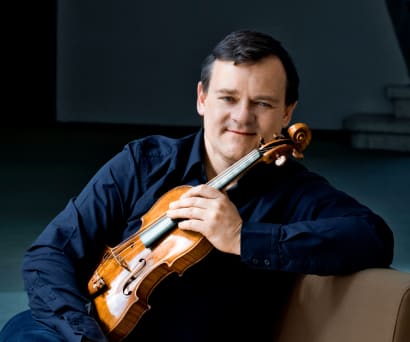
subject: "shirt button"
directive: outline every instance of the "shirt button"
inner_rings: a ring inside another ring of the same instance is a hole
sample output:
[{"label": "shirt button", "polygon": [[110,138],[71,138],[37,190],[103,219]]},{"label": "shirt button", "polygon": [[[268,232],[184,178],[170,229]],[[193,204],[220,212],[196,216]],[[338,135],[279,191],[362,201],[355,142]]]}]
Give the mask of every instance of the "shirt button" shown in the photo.
[{"label": "shirt button", "polygon": [[259,263],[257,258],[253,258],[252,261],[253,264],[257,265]]},{"label": "shirt button", "polygon": [[264,264],[267,266],[271,265],[270,264],[270,260],[268,259],[264,259]]}]

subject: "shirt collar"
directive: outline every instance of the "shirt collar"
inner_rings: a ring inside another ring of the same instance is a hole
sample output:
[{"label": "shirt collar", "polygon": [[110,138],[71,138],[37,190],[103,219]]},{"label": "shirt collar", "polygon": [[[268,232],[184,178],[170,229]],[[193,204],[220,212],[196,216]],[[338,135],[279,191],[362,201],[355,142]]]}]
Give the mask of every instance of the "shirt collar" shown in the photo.
[{"label": "shirt collar", "polygon": [[[205,168],[204,161],[204,133],[203,128],[200,128],[198,132],[195,134],[194,139],[185,170],[183,180],[189,182],[193,174],[197,175],[198,169],[200,169],[201,177],[200,182],[206,182]],[[198,179],[198,176],[194,177]]]}]

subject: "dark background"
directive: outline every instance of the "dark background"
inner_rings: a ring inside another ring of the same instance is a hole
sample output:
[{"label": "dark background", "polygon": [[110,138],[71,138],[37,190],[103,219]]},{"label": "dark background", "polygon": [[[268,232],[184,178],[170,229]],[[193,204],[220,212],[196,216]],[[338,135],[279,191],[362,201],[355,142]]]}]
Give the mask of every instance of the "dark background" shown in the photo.
[{"label": "dark background", "polygon": [[171,3],[167,1],[143,2],[124,0],[115,5],[112,1],[82,0],[6,3],[4,13],[7,20],[3,55],[5,59],[4,67],[3,124],[40,126],[61,123],[89,123],[158,125],[173,126],[197,126],[199,122],[195,108],[195,91],[199,73],[199,64],[214,44],[228,32],[235,29],[246,28],[262,30],[272,34],[282,41],[293,56],[301,77],[301,97],[295,114],[297,120],[308,122],[314,130],[342,130],[342,122],[345,117],[357,112],[384,113],[391,111],[391,104],[384,94],[385,86],[409,84],[405,56],[409,59],[405,33],[409,30],[408,7],[403,0],[348,0],[336,3],[320,0],[310,3],[300,0],[278,1],[256,0],[250,5],[245,1],[209,1],[205,3],[182,1]]}]

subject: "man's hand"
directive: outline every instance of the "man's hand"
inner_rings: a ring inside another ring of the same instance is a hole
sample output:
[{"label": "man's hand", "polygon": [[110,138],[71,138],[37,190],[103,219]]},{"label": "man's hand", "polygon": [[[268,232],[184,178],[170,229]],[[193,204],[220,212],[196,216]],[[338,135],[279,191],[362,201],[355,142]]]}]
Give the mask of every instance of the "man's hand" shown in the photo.
[{"label": "man's hand", "polygon": [[207,185],[200,185],[190,189],[182,195],[180,199],[171,203],[166,215],[172,219],[184,219],[178,223],[178,228],[198,232],[205,236],[214,247],[223,252],[240,255],[240,232],[242,224],[242,220],[236,207],[225,194],[218,190]]}]

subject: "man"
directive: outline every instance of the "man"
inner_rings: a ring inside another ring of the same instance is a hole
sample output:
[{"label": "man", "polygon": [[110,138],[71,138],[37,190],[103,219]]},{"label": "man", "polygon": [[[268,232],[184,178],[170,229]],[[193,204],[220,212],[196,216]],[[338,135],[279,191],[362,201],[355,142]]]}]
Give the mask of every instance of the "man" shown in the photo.
[{"label": "man", "polygon": [[196,134],[178,139],[154,136],[133,141],[97,172],[85,188],[46,228],[25,254],[23,272],[31,310],[17,315],[4,327],[1,338],[7,341],[106,341],[87,289],[87,283],[98,264],[105,246],[115,246],[140,229],[142,216],[168,191],[187,183],[193,187],[164,209],[166,216],[178,222],[179,229],[200,232],[214,247],[205,258],[189,268],[180,276],[172,273],[156,286],[149,298],[151,309],[144,313],[136,326],[126,337],[126,341],[201,341],[234,340],[273,341],[273,328],[297,274],[344,274],[371,267],[388,267],[392,261],[393,247],[393,233],[380,217],[348,195],[334,188],[322,177],[309,171],[297,161],[289,159],[280,167],[260,162],[224,192],[205,184],[257,147],[261,139],[268,141],[289,125],[298,99],[298,76],[292,60],[280,43],[268,35],[250,31],[236,31],[226,36],[205,60],[197,90],[197,111],[203,119],[203,128]]}]

